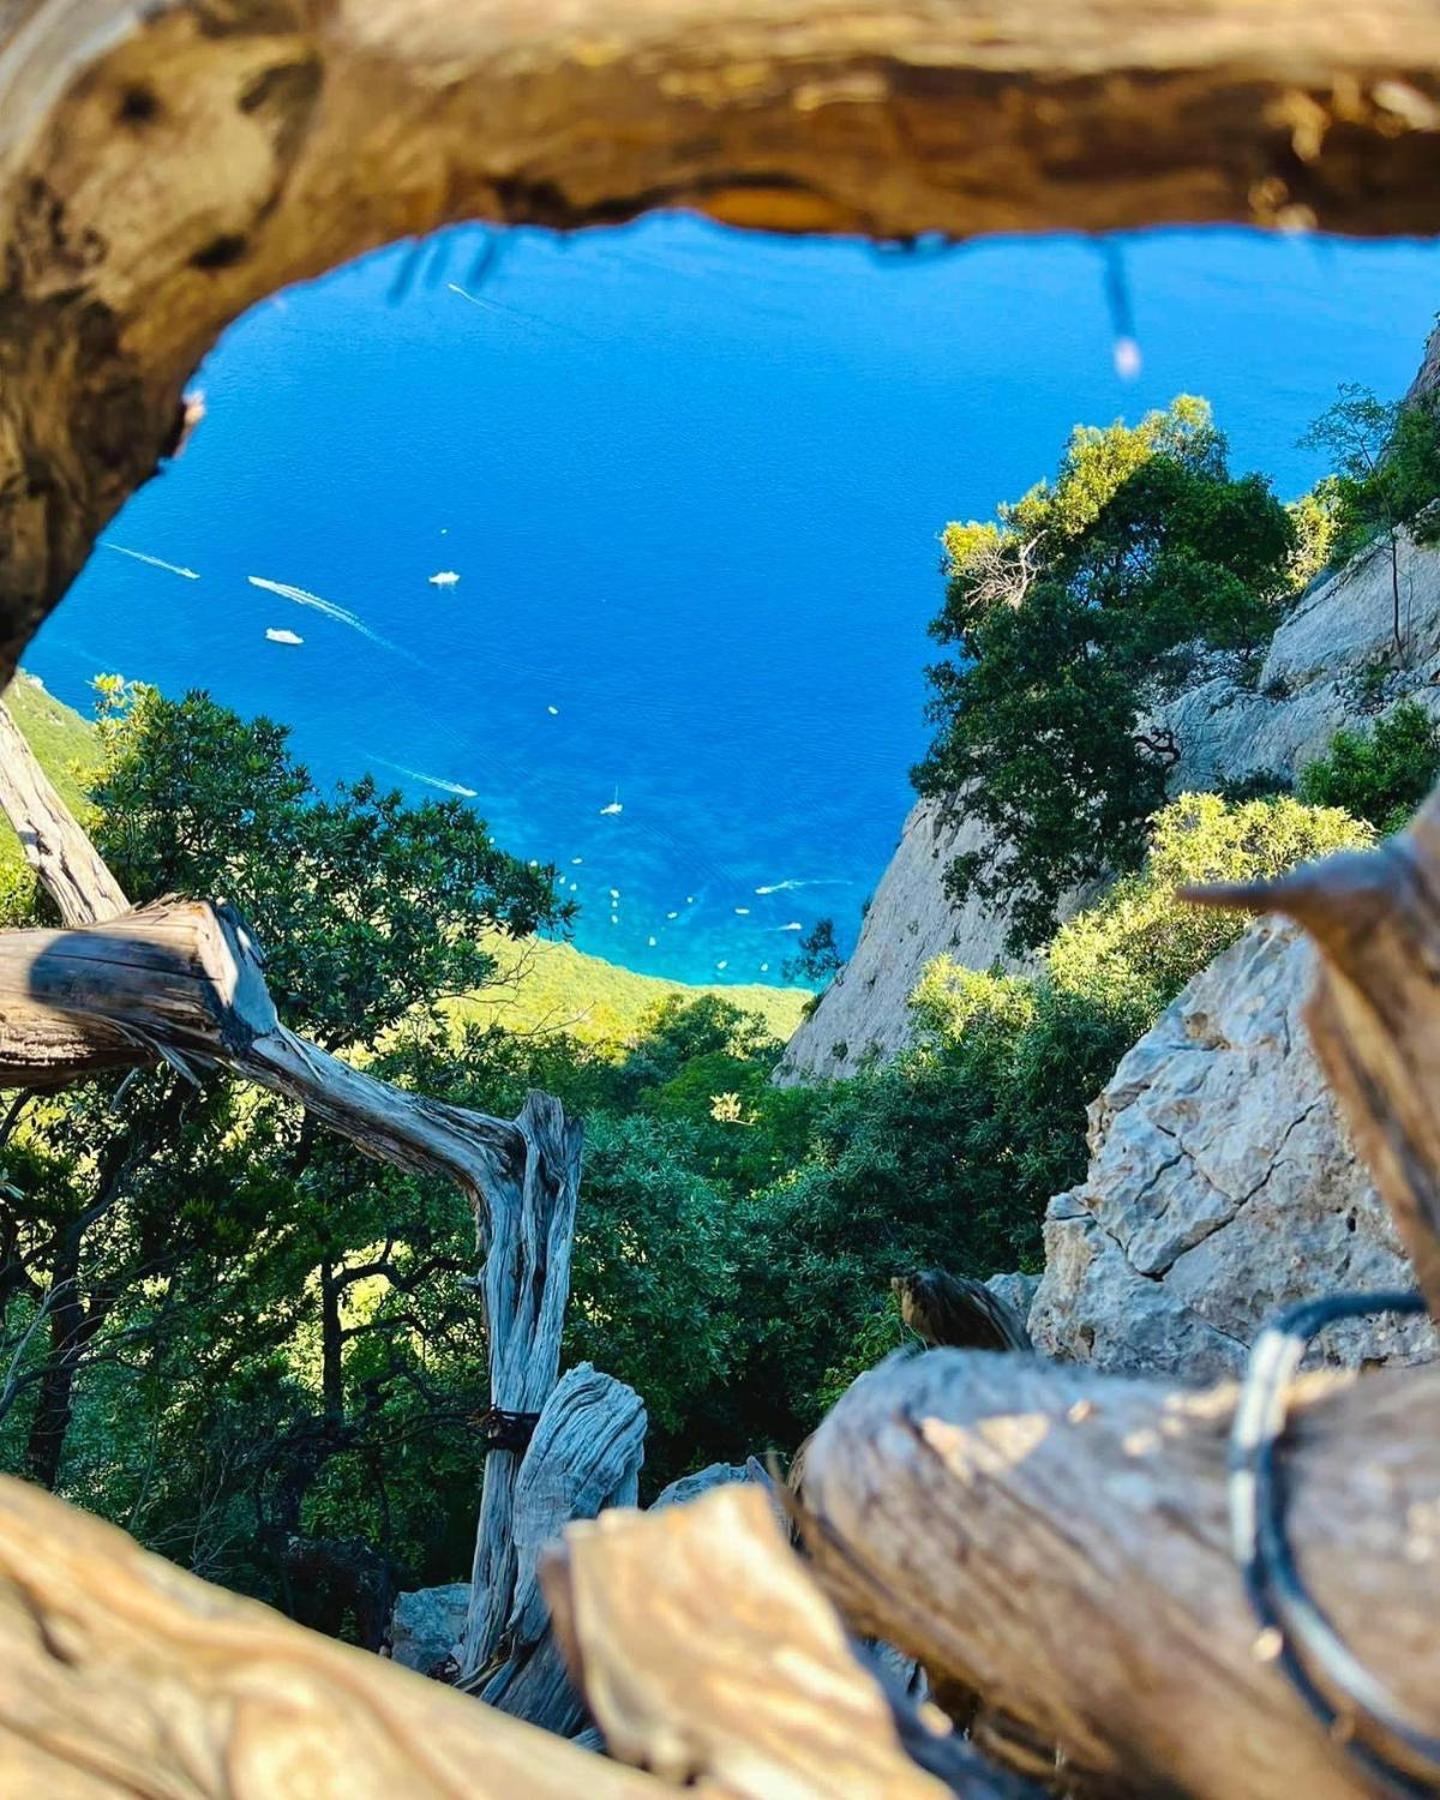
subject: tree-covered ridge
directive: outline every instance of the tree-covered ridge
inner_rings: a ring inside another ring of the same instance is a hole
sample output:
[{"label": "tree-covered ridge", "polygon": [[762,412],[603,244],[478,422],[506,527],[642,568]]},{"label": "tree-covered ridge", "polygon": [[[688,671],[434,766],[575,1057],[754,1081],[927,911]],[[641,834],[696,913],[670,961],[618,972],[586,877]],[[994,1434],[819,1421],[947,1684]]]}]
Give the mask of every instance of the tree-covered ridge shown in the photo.
[{"label": "tree-covered ridge", "polygon": [[951,523],[942,534],[947,593],[931,632],[951,654],[928,671],[934,740],[913,776],[920,793],[957,801],[987,828],[990,846],[958,857],[947,873],[950,891],[1008,907],[1012,951],[1035,949],[1052,933],[1061,897],[1088,882],[1136,867],[1143,852],[1146,820],[1160,803],[1182,747],[1148,721],[1203,660],[1241,675],[1253,670],[1287,604],[1317,575],[1377,545],[1389,556],[1394,602],[1394,657],[1406,660],[1397,554],[1400,532],[1433,537],[1440,486],[1440,408],[1430,394],[1390,405],[1352,384],[1313,426],[1304,443],[1329,453],[1335,468],[1309,493],[1282,507],[1263,476],[1230,474],[1225,441],[1204,401],[1185,395],[1136,424],[1075,428],[1054,478],[1042,481],[987,522]]}]

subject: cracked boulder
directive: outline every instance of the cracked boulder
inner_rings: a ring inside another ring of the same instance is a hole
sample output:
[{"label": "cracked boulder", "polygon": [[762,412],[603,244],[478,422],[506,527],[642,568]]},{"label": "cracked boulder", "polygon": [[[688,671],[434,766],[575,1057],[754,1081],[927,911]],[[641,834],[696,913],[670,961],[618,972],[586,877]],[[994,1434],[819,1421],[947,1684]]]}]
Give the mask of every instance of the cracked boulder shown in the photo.
[{"label": "cracked boulder", "polygon": [[[1293,927],[1264,921],[1201,972],[1124,1059],[1090,1113],[1090,1165],[1085,1183],[1053,1199],[1045,1223],[1046,1269],[1029,1318],[1037,1350],[1104,1369],[1152,1372],[1203,1381],[1238,1371],[1258,1330],[1282,1306],[1323,1293],[1415,1285],[1384,1210],[1355,1156],[1303,1029],[1301,1011],[1309,985],[1310,949]],[[1349,1366],[1423,1360],[1436,1353],[1432,1329],[1425,1320],[1385,1317],[1333,1327],[1317,1346],[1316,1360]]]}]

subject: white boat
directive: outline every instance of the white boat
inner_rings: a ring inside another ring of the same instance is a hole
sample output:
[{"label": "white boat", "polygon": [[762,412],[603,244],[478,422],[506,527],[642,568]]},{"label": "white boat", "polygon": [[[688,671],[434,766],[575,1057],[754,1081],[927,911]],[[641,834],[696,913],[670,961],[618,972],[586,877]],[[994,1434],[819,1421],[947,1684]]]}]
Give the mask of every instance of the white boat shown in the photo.
[{"label": "white boat", "polygon": [[602,816],[614,816],[622,814],[624,809],[618,797],[618,785],[616,786],[614,799],[608,804],[599,809]]},{"label": "white boat", "polygon": [[457,584],[460,578],[458,572],[451,570],[442,570],[428,578],[429,584],[444,588],[452,587]]}]

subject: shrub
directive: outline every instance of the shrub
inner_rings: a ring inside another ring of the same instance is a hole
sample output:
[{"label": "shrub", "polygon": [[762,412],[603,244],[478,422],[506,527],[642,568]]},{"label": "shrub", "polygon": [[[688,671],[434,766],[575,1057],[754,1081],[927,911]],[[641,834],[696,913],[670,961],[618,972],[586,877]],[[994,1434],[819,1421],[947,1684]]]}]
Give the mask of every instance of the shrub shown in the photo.
[{"label": "shrub", "polygon": [[1138,1036],[1194,975],[1242,933],[1247,922],[1239,915],[1198,908],[1176,899],[1177,887],[1212,882],[1245,882],[1274,877],[1302,862],[1338,851],[1364,847],[1374,839],[1370,827],[1333,805],[1308,804],[1283,796],[1232,803],[1215,794],[1186,794],[1169,805],[1151,821],[1150,849],[1142,870],[1117,882],[1098,902],[1061,929],[1046,953],[1048,977],[1058,988],[1125,1016]]},{"label": "shrub", "polygon": [[1334,735],[1325,753],[1304,767],[1297,781],[1297,794],[1315,806],[1341,807],[1385,835],[1403,828],[1440,775],[1440,729],[1417,702],[1403,701],[1368,729],[1343,728]]}]

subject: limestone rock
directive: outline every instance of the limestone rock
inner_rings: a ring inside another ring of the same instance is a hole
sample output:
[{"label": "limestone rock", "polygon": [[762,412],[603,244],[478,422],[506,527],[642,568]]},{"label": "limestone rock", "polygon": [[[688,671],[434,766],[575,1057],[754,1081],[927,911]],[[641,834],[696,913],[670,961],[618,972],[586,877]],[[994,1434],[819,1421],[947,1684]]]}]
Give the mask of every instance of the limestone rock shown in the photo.
[{"label": "limestone rock", "polygon": [[470,1584],[462,1582],[403,1593],[396,1599],[391,1626],[392,1657],[395,1662],[427,1674],[442,1665],[453,1652],[457,1652],[464,1628],[470,1593]]},{"label": "limestone rock", "polygon": [[752,1478],[746,1465],[720,1462],[709,1465],[699,1471],[679,1478],[667,1485],[653,1501],[649,1510],[656,1510],[667,1506],[687,1503],[712,1488],[729,1483],[746,1483]]},{"label": "limestone rock", "polygon": [[781,1083],[851,1075],[867,1054],[891,1055],[904,1045],[908,1027],[907,1001],[926,964],[947,953],[971,967],[984,968],[1003,960],[1008,918],[1004,911],[974,899],[956,907],[944,890],[944,873],[956,856],[983,847],[986,833],[976,820],[946,816],[938,801],[922,800],[910,810],[898,845],[869,906],[857,946],[849,962],[790,1041],[775,1079]]},{"label": "limestone rock", "polygon": [[1028,1318],[1040,1281],[1040,1276],[1016,1272],[1000,1274],[990,1277],[985,1284],[998,1298],[1013,1308],[1022,1320]]},{"label": "limestone rock", "polygon": [[[1045,1227],[1046,1269],[1028,1321],[1038,1350],[1105,1369],[1161,1372],[1199,1381],[1238,1371],[1258,1329],[1283,1305],[1326,1292],[1414,1285],[1383,1208],[1351,1148],[1300,1021],[1312,953],[1295,928],[1263,921],[1201,973],[1125,1057],[1090,1113],[1091,1160],[1085,1183],[1051,1201]],[[1355,1366],[1374,1361],[1415,1361],[1436,1353],[1432,1328],[1423,1320],[1383,1318],[1335,1327],[1319,1348],[1319,1360]]]}]

